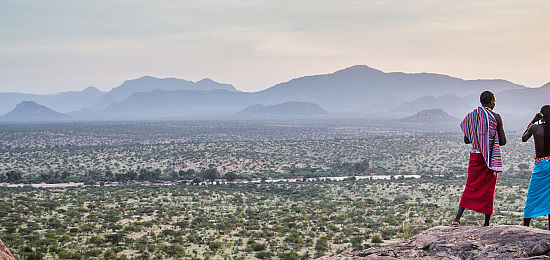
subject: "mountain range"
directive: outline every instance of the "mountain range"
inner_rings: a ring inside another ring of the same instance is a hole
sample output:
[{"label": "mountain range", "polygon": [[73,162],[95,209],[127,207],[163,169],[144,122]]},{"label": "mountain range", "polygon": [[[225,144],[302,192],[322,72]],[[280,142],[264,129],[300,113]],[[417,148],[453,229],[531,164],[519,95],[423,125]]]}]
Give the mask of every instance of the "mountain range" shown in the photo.
[{"label": "mountain range", "polygon": [[496,110],[506,114],[533,114],[544,104],[550,103],[546,100],[550,93],[550,83],[538,88],[529,88],[502,79],[488,80],[467,80],[445,75],[429,73],[412,73],[392,72],[388,73],[363,65],[357,65],[328,74],[300,77],[257,92],[244,92],[237,90],[234,86],[205,79],[195,82],[173,78],[161,79],[147,76],[127,81],[108,92],[103,92],[93,87],[89,87],[79,92],[72,91],[49,95],[40,95],[17,93],[0,93],[0,115],[8,113],[23,101],[32,101],[64,114],[72,120],[128,120],[165,118],[170,119],[187,119],[213,117],[233,118],[239,112],[253,105],[269,106],[283,104],[290,101],[305,102],[317,105],[334,115],[350,114],[368,116],[406,117],[426,109],[440,109],[452,116],[461,117],[479,104],[479,94],[486,89],[496,94],[497,104]]},{"label": "mountain range", "polygon": [[74,91],[65,92],[49,95],[41,95],[17,93],[0,93],[0,116],[13,109],[19,103],[23,101],[34,101],[39,104],[44,105],[54,110],[64,113],[77,112],[84,109],[102,110],[112,104],[123,100],[136,93],[143,93],[158,90],[165,90],[169,91],[184,90],[207,91],[211,90],[222,89],[234,92],[239,92],[232,85],[219,83],[207,78],[196,82],[173,78],[160,79],[148,76],[145,76],[140,78],[126,81],[124,83],[108,92],[103,92],[93,87],[89,87],[80,92]]}]

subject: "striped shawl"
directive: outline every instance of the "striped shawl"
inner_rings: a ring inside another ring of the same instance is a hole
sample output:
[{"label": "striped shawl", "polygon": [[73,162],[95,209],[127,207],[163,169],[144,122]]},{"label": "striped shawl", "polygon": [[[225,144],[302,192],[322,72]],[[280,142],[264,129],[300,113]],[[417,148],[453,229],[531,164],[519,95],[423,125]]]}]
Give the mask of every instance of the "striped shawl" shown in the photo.
[{"label": "striped shawl", "polygon": [[478,107],[478,108],[469,113],[464,119],[460,125],[465,136],[471,141],[473,149],[475,149],[480,152],[483,156],[488,168],[496,172],[503,172],[503,167],[497,127],[497,122],[493,114],[484,107]]}]

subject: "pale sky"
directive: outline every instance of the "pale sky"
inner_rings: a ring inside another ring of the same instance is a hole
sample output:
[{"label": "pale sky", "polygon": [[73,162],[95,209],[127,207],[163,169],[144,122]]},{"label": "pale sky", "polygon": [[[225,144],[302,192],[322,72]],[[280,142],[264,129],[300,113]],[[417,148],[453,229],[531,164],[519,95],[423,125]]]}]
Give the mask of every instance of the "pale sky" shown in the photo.
[{"label": "pale sky", "polygon": [[147,75],[161,78],[172,77],[195,81],[205,78],[232,84],[241,91],[258,91],[297,77],[329,73],[355,65],[366,65],[387,72],[401,71],[409,73],[432,72],[468,79],[504,79],[531,87],[538,87],[550,81],[550,0],[513,1],[453,0],[338,0],[214,0],[182,1],[105,0],[83,1],[54,0],[50,1],[0,0],[0,92],[49,93],[73,90],[79,91],[90,85],[106,91],[118,86],[125,80]]}]

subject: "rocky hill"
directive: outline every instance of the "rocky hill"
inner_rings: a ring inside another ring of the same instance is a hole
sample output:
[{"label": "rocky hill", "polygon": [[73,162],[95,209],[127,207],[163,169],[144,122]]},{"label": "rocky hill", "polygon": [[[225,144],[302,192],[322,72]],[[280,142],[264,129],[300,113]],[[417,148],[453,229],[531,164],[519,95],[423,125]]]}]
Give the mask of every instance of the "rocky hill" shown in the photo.
[{"label": "rocky hill", "polygon": [[379,259],[408,259],[412,258],[423,259],[550,259],[550,231],[514,225],[501,225],[486,227],[445,227],[441,226],[432,228],[407,240],[372,249],[342,254],[335,256],[318,258],[324,260]]},{"label": "rocky hill", "polygon": [[17,105],[14,109],[5,115],[0,117],[0,121],[7,122],[43,122],[58,121],[62,120],[67,119],[67,116],[42,105],[40,105],[33,101],[23,101]]},{"label": "rocky hill", "polygon": [[11,253],[9,250],[1,240],[0,241],[0,260],[14,260],[16,259]]},{"label": "rocky hill", "polygon": [[309,102],[304,102],[290,101],[281,104],[271,105],[264,105],[258,104],[250,106],[238,112],[237,115],[244,116],[281,116],[285,117],[292,116],[311,116],[328,114],[328,112],[317,104]]},{"label": "rocky hill", "polygon": [[459,121],[460,120],[456,118],[451,116],[442,110],[440,109],[425,109],[427,110],[423,110],[412,116],[404,118],[402,121],[404,122],[417,123],[442,123]]}]

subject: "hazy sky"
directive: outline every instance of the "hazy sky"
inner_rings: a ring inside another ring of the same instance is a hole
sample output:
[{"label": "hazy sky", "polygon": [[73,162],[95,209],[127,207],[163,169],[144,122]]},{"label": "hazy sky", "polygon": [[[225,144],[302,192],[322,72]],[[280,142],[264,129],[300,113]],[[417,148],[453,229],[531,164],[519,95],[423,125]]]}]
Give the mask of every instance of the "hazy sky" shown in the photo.
[{"label": "hazy sky", "polygon": [[550,0],[513,1],[509,0],[482,1],[414,0],[360,0],[356,1],[298,0],[210,0],[188,1],[97,0],[91,1],[50,1],[0,0],[0,92],[52,93],[70,90],[81,90],[90,85],[108,91],[126,80],[148,75],[156,77],[175,77],[195,81],[208,77],[219,82],[230,83],[242,91],[257,91],[300,76],[330,73],[354,65],[362,64],[388,72],[434,72],[468,79],[489,78],[500,78],[531,87],[538,87],[550,81]]}]

